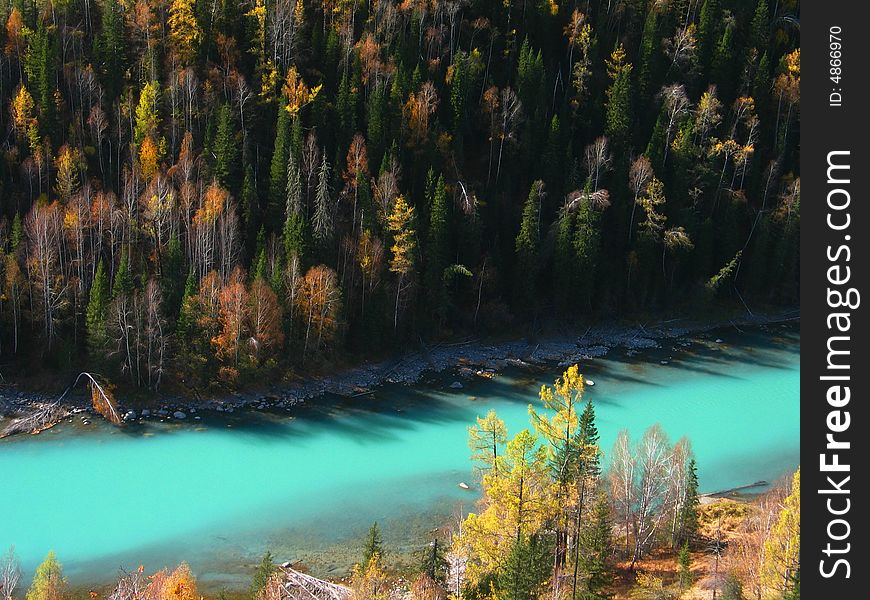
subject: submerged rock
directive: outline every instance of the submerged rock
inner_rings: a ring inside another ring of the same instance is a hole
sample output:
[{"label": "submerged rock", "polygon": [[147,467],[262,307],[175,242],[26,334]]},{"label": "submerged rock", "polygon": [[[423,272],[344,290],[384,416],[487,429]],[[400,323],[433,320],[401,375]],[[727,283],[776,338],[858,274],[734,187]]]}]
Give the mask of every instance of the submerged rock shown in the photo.
[{"label": "submerged rock", "polygon": [[180,411],[177,411],[173,413],[173,417],[177,419],[185,419],[187,415],[185,413]]},{"label": "submerged rock", "polygon": [[453,381],[455,382],[451,383],[449,387],[452,389],[460,389],[464,388],[462,383],[458,381]]}]

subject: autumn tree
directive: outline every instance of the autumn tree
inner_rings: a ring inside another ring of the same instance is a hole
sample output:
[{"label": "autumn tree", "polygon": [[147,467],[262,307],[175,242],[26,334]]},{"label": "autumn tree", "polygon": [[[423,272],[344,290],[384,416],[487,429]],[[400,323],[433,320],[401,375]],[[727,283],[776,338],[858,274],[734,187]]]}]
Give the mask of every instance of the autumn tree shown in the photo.
[{"label": "autumn tree", "polygon": [[507,440],[507,431],[504,421],[499,418],[494,410],[490,410],[485,417],[476,417],[477,425],[468,427],[469,438],[468,443],[472,452],[471,459],[480,463],[477,467],[483,475],[492,470],[497,472],[500,454]]},{"label": "autumn tree", "polygon": [[173,0],[169,8],[169,16],[167,22],[169,29],[169,35],[173,50],[179,62],[183,65],[190,65],[196,56],[202,37],[201,31],[195,15],[195,4],[193,0]]},{"label": "autumn tree", "polygon": [[415,213],[414,208],[408,204],[403,195],[399,195],[395,199],[390,213],[387,220],[387,227],[393,238],[391,249],[390,271],[397,275],[395,308],[394,315],[394,329],[397,329],[402,295],[411,285],[409,278],[413,272],[416,258],[416,248]]},{"label": "autumn tree", "polygon": [[31,586],[26,594],[26,600],[63,600],[67,593],[67,581],[63,574],[63,570],[53,551],[49,551],[45,559],[36,569]]},{"label": "autumn tree", "polygon": [[309,269],[302,281],[299,296],[300,313],[305,331],[303,353],[303,362],[308,355],[309,347],[317,352],[334,341],[340,325],[341,303],[341,292],[335,271],[323,265],[319,265]]}]

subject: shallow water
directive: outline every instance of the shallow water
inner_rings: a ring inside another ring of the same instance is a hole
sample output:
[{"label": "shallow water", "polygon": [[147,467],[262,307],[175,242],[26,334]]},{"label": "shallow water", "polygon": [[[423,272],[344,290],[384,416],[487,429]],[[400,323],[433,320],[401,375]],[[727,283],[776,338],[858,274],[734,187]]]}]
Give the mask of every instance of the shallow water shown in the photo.
[{"label": "shallow water", "polygon": [[[14,543],[27,579],[48,549],[55,549],[72,583],[80,585],[109,581],[119,569],[144,564],[147,572],[185,560],[208,587],[245,587],[250,568],[267,547],[279,561],[301,559],[321,574],[343,575],[371,521],[380,521],[388,546],[397,558],[425,545],[429,531],[472,507],[477,493],[457,488],[459,481],[473,482],[466,443],[468,424],[494,407],[513,433],[528,425],[527,403],[536,401],[540,382],[549,382],[563,370],[555,366],[537,375],[511,370],[491,380],[480,379],[457,391],[447,388],[453,377],[411,387],[385,386],[372,395],[350,399],[326,398],[303,405],[293,416],[245,415],[182,425],[154,424],[116,429],[100,423],[86,428],[64,424],[37,436],[0,441],[0,550]],[[659,421],[671,437],[689,436],[697,457],[702,491],[710,492],[780,477],[797,466],[799,458],[799,339],[796,327],[777,327],[738,334],[734,329],[697,337],[688,348],[678,344],[640,355],[588,361],[580,369],[597,384],[587,390],[595,404],[602,445],[607,455],[619,429],[628,428],[636,439],[647,426]]]}]

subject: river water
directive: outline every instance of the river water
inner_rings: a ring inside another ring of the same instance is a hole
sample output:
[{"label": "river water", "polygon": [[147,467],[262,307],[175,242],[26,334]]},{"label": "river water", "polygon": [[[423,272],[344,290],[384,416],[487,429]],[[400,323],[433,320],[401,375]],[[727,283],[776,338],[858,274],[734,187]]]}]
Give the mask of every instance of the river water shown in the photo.
[{"label": "river water", "polygon": [[[405,560],[428,540],[431,530],[473,507],[477,495],[466,443],[468,425],[494,407],[513,433],[528,426],[528,403],[537,403],[537,390],[563,370],[555,366],[532,374],[517,370],[465,383],[462,390],[449,389],[454,376],[441,376],[415,386],[384,386],[371,395],[348,399],[326,397],[298,408],[293,416],[244,414],[179,424],[157,423],[115,429],[99,422],[86,427],[66,423],[37,436],[20,436],[0,443],[0,552],[13,543],[28,581],[35,567],[49,549],[55,550],[73,585],[97,584],[112,579],[120,568],[131,569],[142,563],[148,572],[187,560],[206,588],[243,588],[257,559],[268,547],[279,561],[300,560],[321,575],[342,575],[356,558],[362,538],[372,521],[380,522],[386,544],[396,561]],[[799,336],[797,326],[778,326],[744,332],[728,329],[691,338],[689,346],[678,344],[628,357],[617,353],[581,364],[581,371],[596,384],[587,390],[595,405],[605,460],[619,430],[627,427],[635,439],[651,424],[659,422],[673,439],[688,435],[696,453],[702,491],[710,492],[781,477],[797,466],[799,458]],[[457,487],[461,480],[473,485],[469,492]]]}]

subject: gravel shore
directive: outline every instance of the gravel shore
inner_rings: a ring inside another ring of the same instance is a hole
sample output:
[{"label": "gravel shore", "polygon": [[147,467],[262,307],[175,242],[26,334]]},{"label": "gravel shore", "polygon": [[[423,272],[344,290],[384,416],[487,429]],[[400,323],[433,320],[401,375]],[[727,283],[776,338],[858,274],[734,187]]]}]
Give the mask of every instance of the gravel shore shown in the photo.
[{"label": "gravel shore", "polygon": [[[152,403],[155,408],[141,410],[124,404],[123,398],[118,398],[121,411],[127,421],[151,418],[183,420],[197,418],[197,411],[233,412],[242,408],[250,410],[291,410],[296,404],[328,393],[346,396],[363,395],[378,385],[386,383],[414,384],[426,373],[436,373],[455,368],[467,375],[485,375],[507,367],[555,364],[562,366],[606,355],[615,348],[629,353],[661,347],[665,342],[719,328],[759,325],[799,320],[799,310],[778,313],[747,315],[739,319],[702,321],[695,319],[673,319],[640,323],[613,322],[594,325],[584,330],[545,335],[533,340],[523,339],[504,341],[471,340],[437,344],[404,354],[397,358],[366,363],[334,373],[291,383],[278,383],[261,388],[215,395],[207,399],[164,396]],[[0,436],[14,423],[51,409],[54,422],[79,412],[83,420],[93,418],[93,410],[84,394],[69,395],[60,403],[52,397],[7,389],[0,391]]]}]

